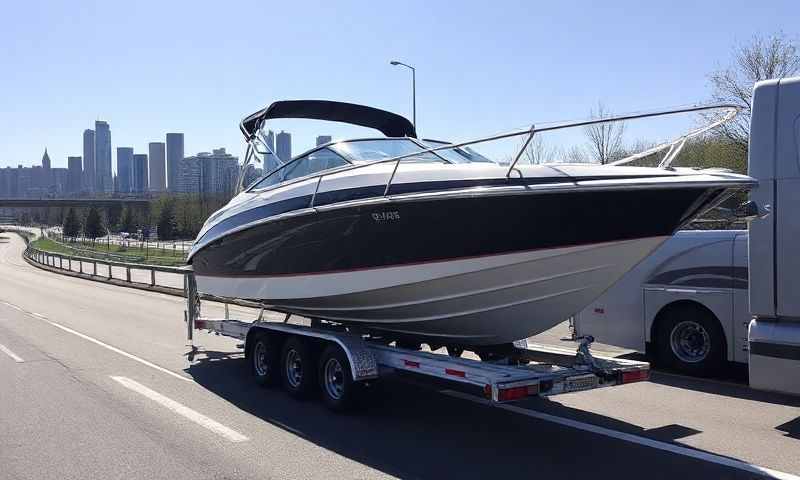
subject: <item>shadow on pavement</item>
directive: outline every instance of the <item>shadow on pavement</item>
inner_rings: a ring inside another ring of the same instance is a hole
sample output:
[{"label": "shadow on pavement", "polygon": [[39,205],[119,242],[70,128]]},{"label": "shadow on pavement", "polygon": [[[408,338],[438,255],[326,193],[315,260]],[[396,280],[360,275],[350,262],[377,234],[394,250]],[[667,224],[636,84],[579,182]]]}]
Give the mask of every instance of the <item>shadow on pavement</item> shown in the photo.
[{"label": "shadow on pavement", "polygon": [[[323,448],[388,474],[405,478],[493,478],[514,477],[569,478],[590,475],[594,478],[685,478],[688,471],[698,478],[753,478],[737,470],[525,416],[502,409],[453,398],[413,383],[391,379],[381,380],[377,398],[365,411],[348,415],[332,414],[318,401],[295,401],[278,388],[259,388],[252,382],[243,355],[200,350],[195,362],[186,370],[199,385],[259,419],[291,432]],[[517,406],[584,421],[616,430],[668,441],[699,433],[695,430],[679,425],[667,425],[649,430],[611,418],[573,409],[548,400],[536,399]]]}]

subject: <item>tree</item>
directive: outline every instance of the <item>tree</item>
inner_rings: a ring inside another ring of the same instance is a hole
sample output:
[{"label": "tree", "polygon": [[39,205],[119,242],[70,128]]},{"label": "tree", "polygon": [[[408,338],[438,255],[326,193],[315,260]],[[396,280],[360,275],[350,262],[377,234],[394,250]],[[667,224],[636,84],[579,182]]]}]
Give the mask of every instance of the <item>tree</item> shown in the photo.
[{"label": "tree", "polygon": [[751,38],[750,43],[736,46],[731,64],[728,68],[714,72],[709,77],[713,90],[712,98],[715,102],[734,103],[741,106],[742,110],[736,118],[719,127],[719,132],[747,152],[752,103],[752,92],[754,84],[759,81],[790,76],[800,72],[800,52],[798,44],[780,33],[766,37],[757,35]]},{"label": "tree", "polygon": [[95,207],[91,207],[87,215],[84,226],[84,232],[85,236],[93,240],[99,237],[105,236],[107,232],[100,215],[98,211]]},{"label": "tree", "polygon": [[536,134],[526,147],[522,155],[521,160],[530,164],[554,163],[560,155],[559,149],[556,147],[552,147],[546,143],[541,134]]},{"label": "tree", "polygon": [[125,232],[135,232],[136,228],[134,219],[133,214],[130,208],[127,207],[122,210],[121,218],[119,224],[120,231]]},{"label": "tree", "polygon": [[[607,123],[592,124],[584,127],[584,132],[588,141],[587,151],[590,159],[597,163],[606,164],[612,161],[622,158],[624,153],[623,142],[623,136],[625,129],[625,122],[605,122]],[[613,116],[612,113],[606,110],[603,104],[599,101],[597,112],[590,110],[590,117],[594,119],[601,119]]]},{"label": "tree", "polygon": [[174,239],[177,232],[177,222],[175,216],[175,203],[173,199],[168,199],[162,206],[159,216],[159,218],[157,226],[159,239],[166,240]]},{"label": "tree", "polygon": [[75,208],[70,208],[64,220],[62,227],[62,235],[65,237],[75,238],[79,235],[81,228],[81,224],[77,214],[74,209]]}]

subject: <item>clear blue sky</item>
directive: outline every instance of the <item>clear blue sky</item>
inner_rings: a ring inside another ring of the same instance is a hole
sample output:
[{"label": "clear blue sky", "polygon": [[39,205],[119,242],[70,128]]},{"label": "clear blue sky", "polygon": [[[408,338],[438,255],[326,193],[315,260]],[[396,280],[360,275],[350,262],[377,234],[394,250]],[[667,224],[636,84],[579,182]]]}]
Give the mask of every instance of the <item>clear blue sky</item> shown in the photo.
[{"label": "clear blue sky", "polygon": [[[347,2],[263,1],[46,1],[5,1],[0,39],[0,166],[38,163],[46,145],[55,166],[65,166],[67,155],[81,155],[81,132],[99,118],[111,124],[113,146],[131,146],[144,153],[149,141],[163,141],[166,131],[184,131],[187,154],[222,146],[241,156],[240,118],[277,99],[316,98],[350,101],[384,108],[410,117],[410,79],[406,70],[388,65],[390,58],[413,63],[418,69],[417,112],[419,131],[430,137],[460,139],[496,132],[538,121],[582,117],[600,100],[617,112],[703,101],[710,95],[707,73],[728,63],[733,45],[755,34],[781,30],[796,39],[800,28],[800,1],[602,2],[462,1]],[[304,128],[291,123],[295,153],[312,145],[314,135],[338,131],[318,124]]]}]

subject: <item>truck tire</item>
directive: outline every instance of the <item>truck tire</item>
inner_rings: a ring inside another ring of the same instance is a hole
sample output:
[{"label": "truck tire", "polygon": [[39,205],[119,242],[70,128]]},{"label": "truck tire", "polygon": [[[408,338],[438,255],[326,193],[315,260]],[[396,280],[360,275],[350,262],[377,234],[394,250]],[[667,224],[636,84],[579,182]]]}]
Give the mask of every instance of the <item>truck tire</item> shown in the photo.
[{"label": "truck tire", "polygon": [[292,396],[296,398],[308,398],[315,390],[317,386],[317,378],[316,363],[314,360],[311,347],[308,341],[300,337],[292,336],[286,342],[282,350],[281,357],[281,370],[284,389]]},{"label": "truck tire", "polygon": [[350,363],[344,351],[337,345],[328,345],[320,356],[318,376],[323,400],[329,409],[338,412],[351,410],[357,402],[361,385],[353,381]]},{"label": "truck tire", "polygon": [[715,316],[710,312],[701,307],[688,304],[672,306],[660,314],[657,329],[656,352],[658,363],[687,374],[695,376],[710,376],[716,374],[725,363],[726,353],[724,333]]},{"label": "truck tire", "polygon": [[280,375],[279,370],[279,354],[278,349],[273,339],[267,334],[261,334],[254,341],[250,351],[249,359],[252,373],[257,384],[261,386],[268,386],[275,385]]}]

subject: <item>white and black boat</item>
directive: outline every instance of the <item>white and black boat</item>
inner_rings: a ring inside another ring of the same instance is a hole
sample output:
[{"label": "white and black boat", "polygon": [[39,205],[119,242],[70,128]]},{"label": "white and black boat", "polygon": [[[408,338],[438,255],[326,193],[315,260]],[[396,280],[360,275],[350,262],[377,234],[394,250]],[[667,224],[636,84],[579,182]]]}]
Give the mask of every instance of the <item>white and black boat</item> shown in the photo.
[{"label": "white and black boat", "polygon": [[[271,118],[307,118],[338,121],[375,128],[386,137],[333,142],[313,149],[275,168],[207,220],[189,255],[200,293],[257,301],[273,309],[379,332],[389,338],[411,337],[442,345],[494,345],[514,341],[546,330],[586,306],[683,225],[736,192],[753,186],[752,178],[727,172],[666,167],[668,158],[696,131],[651,151],[671,149],[661,168],[580,164],[517,165],[522,149],[510,165],[497,165],[468,148],[471,144],[515,136],[525,138],[524,149],[536,132],[613,120],[592,120],[519,131],[455,145],[417,140],[414,126],[402,116],[369,107],[328,101],[281,101],[242,120],[241,128],[248,142],[248,157],[267,153],[260,127]],[[704,109],[699,107],[615,118],[624,119]]]}]

